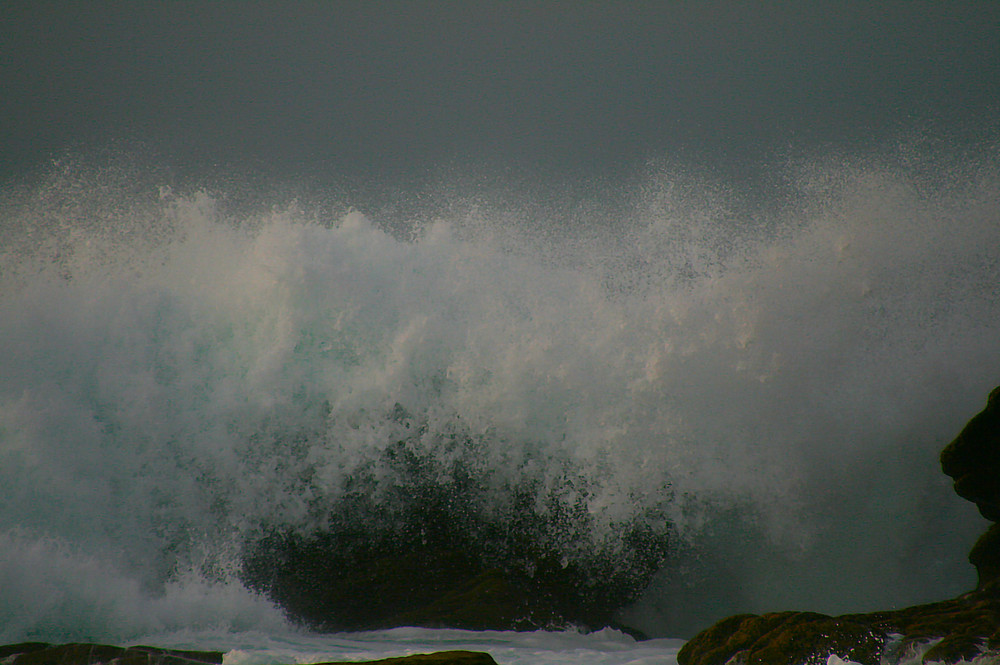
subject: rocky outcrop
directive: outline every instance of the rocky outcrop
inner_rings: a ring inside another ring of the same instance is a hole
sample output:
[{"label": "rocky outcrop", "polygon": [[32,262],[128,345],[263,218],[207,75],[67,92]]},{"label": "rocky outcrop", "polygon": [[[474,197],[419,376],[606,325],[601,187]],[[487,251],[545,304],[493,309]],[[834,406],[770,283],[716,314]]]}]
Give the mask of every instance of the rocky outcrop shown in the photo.
[{"label": "rocky outcrop", "polygon": [[992,521],[1000,521],[1000,479],[996,476],[1000,468],[1000,386],[991,392],[985,409],[971,419],[962,431],[941,453],[942,470],[953,479],[956,493],[977,505],[983,516]]},{"label": "rocky outcrop", "polygon": [[[975,503],[983,517],[993,522],[1000,522],[1000,386],[991,392],[985,409],[971,419],[962,431],[941,453],[942,470],[954,480],[954,489],[959,496]],[[1000,578],[1000,531],[995,523],[975,544],[968,558],[977,569],[980,590]]]},{"label": "rocky outcrop", "polygon": [[[223,652],[211,652],[171,650],[145,646],[123,647],[101,644],[79,643],[56,645],[45,643],[20,643],[0,647],[0,663],[7,665],[191,665],[222,664]],[[421,654],[363,662],[352,661],[352,665],[497,665],[488,653],[464,651],[446,651],[427,654]],[[318,664],[323,665],[348,665],[345,660]]]},{"label": "rocky outcrop", "polygon": [[401,657],[384,659],[359,663],[355,661],[351,662],[336,662],[322,663],[317,665],[496,665],[495,661],[489,654],[481,652],[457,651],[448,651],[429,654],[420,654]]},{"label": "rocky outcrop", "polygon": [[739,663],[747,665],[798,665],[813,661],[812,654],[835,654],[859,663],[877,665],[882,646],[882,635],[875,633],[866,623],[847,618],[834,618],[820,614],[804,612],[783,612],[761,615],[737,615],[721,621],[685,644],[678,656],[680,665],[708,665],[718,663]]},{"label": "rocky outcrop", "polygon": [[[657,513],[617,524],[607,543],[594,543],[593,534],[599,530],[583,499],[566,502],[561,486],[547,487],[529,478],[498,493],[463,464],[446,463],[427,452],[419,437],[423,427],[400,407],[395,419],[417,434],[386,448],[370,468],[351,475],[343,494],[323,517],[324,528],[309,533],[273,527],[261,530],[254,541],[245,544],[241,573],[244,584],[277,602],[294,622],[319,631],[364,630],[403,626],[509,630],[616,627],[615,612],[631,603],[643,592],[661,566],[670,547],[668,528],[656,529],[648,525],[666,521]],[[472,437],[459,431],[450,442],[456,449],[478,445]],[[394,478],[393,492],[387,496],[381,477]],[[586,496],[586,482],[581,483],[573,495]]]},{"label": "rocky outcrop", "polygon": [[499,629],[530,630],[541,628],[566,628],[570,623],[553,597],[542,590],[530,588],[515,577],[497,568],[487,568],[474,558],[456,550],[414,546],[404,551],[365,548],[346,556],[322,539],[303,543],[282,543],[280,564],[271,566],[268,592],[296,619],[319,631],[366,630],[399,626],[445,627],[473,630]]},{"label": "rocky outcrop", "polygon": [[[1000,663],[1000,524],[993,524],[975,544],[968,558],[978,572],[978,588],[954,599],[892,611],[834,617],[806,612],[784,612],[730,617],[701,632],[685,644],[678,654],[679,665],[797,665],[826,662],[831,655],[863,665],[883,665],[905,661],[912,662],[953,664],[965,662]],[[1000,523],[1000,387],[991,392],[985,410],[973,417],[956,438],[941,453],[942,470],[954,479],[955,492],[976,504],[983,517]]]},{"label": "rocky outcrop", "polygon": [[995,656],[1000,663],[1000,595],[975,592],[956,599],[894,611],[833,617],[809,612],[783,612],[758,615],[738,615],[721,621],[686,643],[677,656],[680,665],[802,665],[806,663],[825,663],[831,654],[860,665],[877,665],[902,661],[932,663],[958,663],[979,656]]},{"label": "rocky outcrop", "polygon": [[221,664],[223,660],[223,652],[172,650],[146,646],[122,647],[109,645],[85,643],[75,643],[56,645],[45,643],[32,642],[0,646],[0,661],[5,665],[192,665]]}]

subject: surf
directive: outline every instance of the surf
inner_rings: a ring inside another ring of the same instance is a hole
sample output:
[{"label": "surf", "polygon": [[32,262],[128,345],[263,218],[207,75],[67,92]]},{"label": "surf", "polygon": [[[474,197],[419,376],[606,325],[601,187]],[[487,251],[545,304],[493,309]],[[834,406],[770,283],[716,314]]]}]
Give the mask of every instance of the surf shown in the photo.
[{"label": "surf", "polygon": [[[169,626],[284,626],[286,609],[252,573],[254,557],[269,536],[375,543],[402,534],[404,544],[455,538],[479,561],[533,574],[529,548],[575,574],[574,587],[615,601],[618,617],[654,636],[682,637],[720,615],[782,606],[836,612],[932,600],[966,588],[972,573],[960,555],[981,527],[940,478],[935,455],[995,382],[999,361],[992,344],[1000,318],[995,297],[998,175],[993,151],[933,169],[935,155],[903,151],[870,158],[819,158],[783,166],[765,194],[656,164],[612,196],[598,188],[570,211],[531,192],[490,200],[460,187],[412,197],[420,216],[353,209],[343,203],[254,197],[247,203],[221,189],[169,185],[122,165],[61,164],[31,183],[5,187],[0,255],[0,474],[5,491],[0,530],[8,543],[2,571],[18,591],[3,600],[7,641],[147,633]],[[46,586],[41,570],[64,570],[65,588]],[[98,570],[99,587],[84,581],[86,570]],[[197,609],[216,598],[212,619]]]}]

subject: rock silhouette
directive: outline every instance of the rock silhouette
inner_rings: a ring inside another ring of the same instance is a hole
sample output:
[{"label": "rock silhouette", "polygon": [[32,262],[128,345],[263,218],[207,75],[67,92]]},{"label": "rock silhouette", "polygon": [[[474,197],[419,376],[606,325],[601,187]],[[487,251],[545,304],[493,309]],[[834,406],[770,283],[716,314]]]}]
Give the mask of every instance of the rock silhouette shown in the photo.
[{"label": "rock silhouette", "polygon": [[[899,610],[833,617],[809,612],[778,612],[759,615],[738,615],[722,620],[687,642],[678,654],[678,665],[799,665],[803,663],[825,663],[831,655],[864,665],[889,665],[903,661],[952,665],[968,661],[1000,663],[1000,524],[993,524],[978,540],[968,556],[978,573],[977,588],[954,599]],[[1000,386],[990,393],[985,409],[973,417],[941,454],[942,471],[954,479],[955,492],[976,505],[982,515],[993,522],[1000,522]]]},{"label": "rock silhouette", "polygon": [[[30,642],[0,646],[0,661],[5,665],[217,665],[223,662],[224,653],[212,651],[187,651],[163,649],[146,646],[123,647],[89,643],[74,643],[57,645],[37,642]],[[370,661],[352,661],[353,665],[497,665],[488,653],[464,651],[443,651]],[[337,661],[317,664],[322,665],[346,665],[346,662]]]}]

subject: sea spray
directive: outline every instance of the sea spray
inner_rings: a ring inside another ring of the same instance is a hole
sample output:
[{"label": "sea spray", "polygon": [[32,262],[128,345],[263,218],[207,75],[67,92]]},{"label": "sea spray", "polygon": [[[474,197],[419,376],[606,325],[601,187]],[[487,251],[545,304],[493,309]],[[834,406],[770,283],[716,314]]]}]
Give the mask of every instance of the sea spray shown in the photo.
[{"label": "sea spray", "polygon": [[[327,216],[307,202],[238,206],[224,192],[174,191],[132,169],[69,165],[32,186],[10,186],[2,205],[4,235],[0,253],[0,472],[4,489],[0,529],[23,550],[35,541],[60,543],[58,561],[92,562],[133,590],[112,599],[67,591],[64,604],[78,617],[99,603],[162,603],[178,580],[203,579],[201,588],[234,597],[233,616],[275,617],[245,585],[247,552],[267,534],[307,537],[350,527],[376,541],[392,530],[413,535],[445,520],[460,526],[479,557],[519,565],[515,531],[579,576],[574,581],[619,603],[636,596],[635,582],[661,570],[628,618],[650,633],[678,635],[723,612],[776,606],[835,611],[933,599],[963,590],[971,576],[960,556],[980,526],[957,504],[936,466],[936,453],[996,382],[998,191],[996,156],[987,151],[954,168],[932,169],[908,153],[872,160],[816,161],[792,170],[771,201],[666,169],[654,169],[629,195],[566,215],[536,204],[528,221],[463,191],[415,222],[346,210]],[[88,634],[87,623],[19,612],[23,597],[6,596],[4,614],[40,618],[16,624],[20,636],[68,637]],[[125,633],[157,629],[123,625]]]},{"label": "sea spray", "polygon": [[0,611],[0,641],[6,644],[29,640],[126,640],[150,633],[183,633],[187,631],[207,631],[228,632],[263,631],[279,634],[288,632],[287,621],[282,612],[266,599],[237,585],[208,580],[201,572],[176,570],[168,579],[162,579],[151,589],[151,580],[138,578],[126,567],[116,567],[106,551],[100,559],[65,540],[15,529],[5,532],[0,539],[0,581],[5,591],[5,601]]}]

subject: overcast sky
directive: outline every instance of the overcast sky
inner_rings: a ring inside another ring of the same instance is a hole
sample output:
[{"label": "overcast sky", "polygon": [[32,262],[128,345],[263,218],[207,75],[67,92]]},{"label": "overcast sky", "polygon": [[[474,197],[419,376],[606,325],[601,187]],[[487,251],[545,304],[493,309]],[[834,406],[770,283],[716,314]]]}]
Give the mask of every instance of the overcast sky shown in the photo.
[{"label": "overcast sky", "polygon": [[449,161],[596,173],[664,155],[731,163],[755,159],[793,146],[871,144],[912,128],[973,136],[1000,127],[1000,2],[474,2],[372,2],[5,2],[0,5],[0,175],[15,174],[55,151],[118,139],[144,142],[178,163],[251,164],[280,173],[313,169],[384,174],[424,169]]}]

